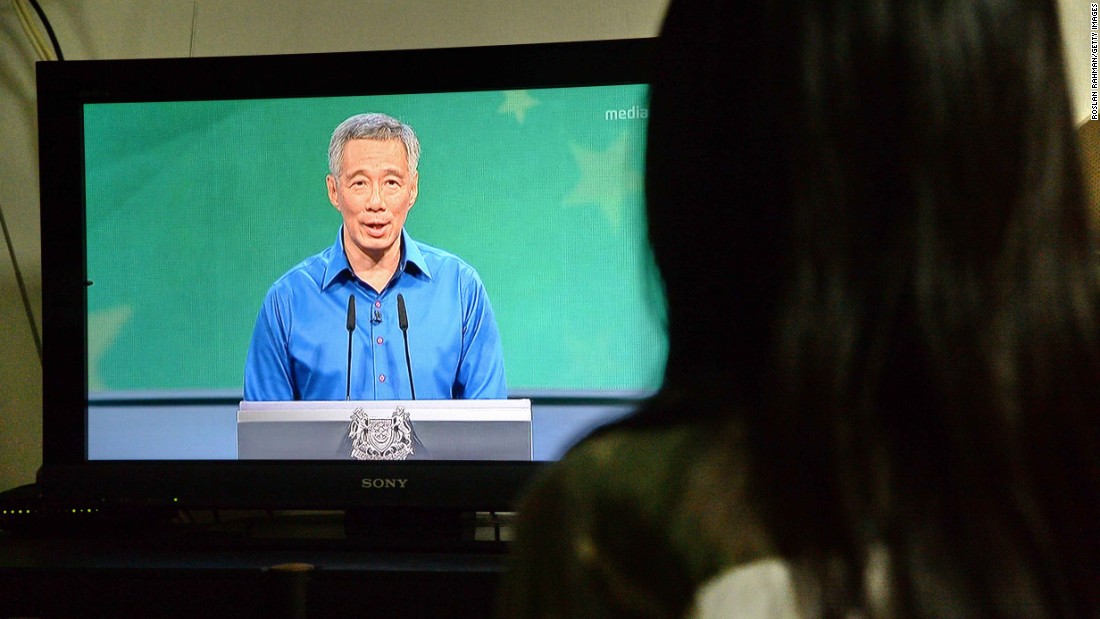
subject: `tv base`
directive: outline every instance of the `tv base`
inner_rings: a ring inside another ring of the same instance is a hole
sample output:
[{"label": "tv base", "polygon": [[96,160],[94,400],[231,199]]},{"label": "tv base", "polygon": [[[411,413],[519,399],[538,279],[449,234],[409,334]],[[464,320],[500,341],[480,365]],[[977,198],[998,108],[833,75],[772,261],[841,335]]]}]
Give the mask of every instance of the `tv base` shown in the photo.
[{"label": "tv base", "polygon": [[430,508],[370,508],[345,511],[344,521],[345,533],[350,540],[376,548],[415,549],[450,548],[504,551],[511,538],[512,514],[493,512],[476,512]]}]

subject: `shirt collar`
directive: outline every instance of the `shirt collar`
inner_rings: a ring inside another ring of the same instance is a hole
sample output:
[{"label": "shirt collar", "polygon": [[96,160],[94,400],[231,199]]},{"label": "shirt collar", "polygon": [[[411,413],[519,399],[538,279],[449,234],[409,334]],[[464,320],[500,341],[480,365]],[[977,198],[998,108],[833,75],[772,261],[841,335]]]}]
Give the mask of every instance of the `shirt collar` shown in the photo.
[{"label": "shirt collar", "polygon": [[[323,288],[327,288],[343,274],[349,277],[354,277],[354,273],[347,258],[343,244],[343,227],[338,230],[336,240],[324,257],[325,263],[325,269],[323,277]],[[418,271],[430,280],[431,273],[418,243],[414,242],[406,231],[402,228],[401,237],[402,254],[397,271],[404,273],[411,266],[414,271]]]},{"label": "shirt collar", "polygon": [[410,265],[416,270],[423,274],[430,281],[432,276],[419,244],[411,239],[407,232],[403,228],[402,233],[402,242],[403,254],[401,263],[399,268],[403,272],[407,270]]}]

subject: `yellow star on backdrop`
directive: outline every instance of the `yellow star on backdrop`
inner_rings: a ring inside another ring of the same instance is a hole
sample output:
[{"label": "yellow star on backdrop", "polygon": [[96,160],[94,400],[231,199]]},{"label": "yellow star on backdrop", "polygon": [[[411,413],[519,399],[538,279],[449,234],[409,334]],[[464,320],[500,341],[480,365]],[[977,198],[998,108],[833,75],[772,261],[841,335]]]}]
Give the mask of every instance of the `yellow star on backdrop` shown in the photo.
[{"label": "yellow star on backdrop", "polygon": [[600,208],[613,230],[618,230],[621,224],[624,204],[628,197],[641,192],[643,187],[643,174],[638,170],[632,168],[630,163],[631,147],[628,133],[624,132],[604,151],[597,151],[575,144],[570,145],[577,165],[581,172],[581,177],[570,193],[563,199],[563,204],[569,206],[593,205]]},{"label": "yellow star on backdrop", "polygon": [[122,328],[131,318],[133,311],[131,306],[126,305],[89,313],[87,338],[88,346],[88,386],[91,391],[105,390],[107,387],[100,373],[101,361]]},{"label": "yellow star on backdrop", "polygon": [[531,108],[537,106],[540,102],[529,95],[528,91],[524,90],[516,90],[504,92],[505,99],[496,112],[503,114],[513,114],[519,124],[524,123],[526,112]]}]

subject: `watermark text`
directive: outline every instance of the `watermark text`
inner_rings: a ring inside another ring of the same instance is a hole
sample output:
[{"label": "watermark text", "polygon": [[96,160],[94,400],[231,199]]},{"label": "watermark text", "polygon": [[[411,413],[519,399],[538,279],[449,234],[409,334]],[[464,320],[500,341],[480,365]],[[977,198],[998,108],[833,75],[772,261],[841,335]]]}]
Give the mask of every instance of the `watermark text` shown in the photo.
[{"label": "watermark text", "polygon": [[1090,116],[1093,121],[1100,120],[1100,3],[1092,2],[1090,7]]}]

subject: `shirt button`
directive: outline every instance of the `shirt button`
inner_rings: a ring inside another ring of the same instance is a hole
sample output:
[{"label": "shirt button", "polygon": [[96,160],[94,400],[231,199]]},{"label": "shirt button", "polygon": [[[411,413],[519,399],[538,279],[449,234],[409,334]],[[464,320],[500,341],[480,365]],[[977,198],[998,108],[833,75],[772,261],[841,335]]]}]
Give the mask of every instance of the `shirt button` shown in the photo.
[{"label": "shirt button", "polygon": [[376,300],[374,304],[376,308],[377,307],[381,307],[381,303],[380,300]]},{"label": "shirt button", "polygon": [[382,375],[379,375],[379,381],[384,383],[386,381],[386,377],[383,373]]},{"label": "shirt button", "polygon": [[382,345],[384,341],[382,337],[378,337],[376,341],[377,341],[377,344]]}]

